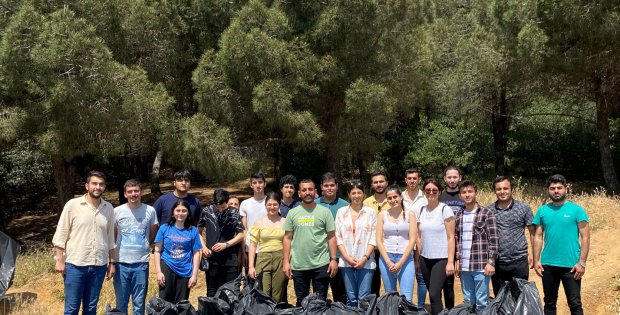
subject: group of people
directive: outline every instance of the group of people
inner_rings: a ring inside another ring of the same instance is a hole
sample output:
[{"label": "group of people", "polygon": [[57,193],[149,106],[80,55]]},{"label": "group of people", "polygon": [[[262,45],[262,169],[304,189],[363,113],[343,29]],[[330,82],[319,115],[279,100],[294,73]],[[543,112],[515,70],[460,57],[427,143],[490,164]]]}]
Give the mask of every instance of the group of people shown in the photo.
[{"label": "group of people", "polygon": [[[220,285],[235,279],[243,272],[277,302],[286,302],[288,281],[292,279],[298,306],[311,290],[325,299],[330,286],[333,299],[354,307],[368,294],[379,295],[382,282],[385,292],[398,291],[409,301],[422,309],[428,293],[431,315],[454,306],[454,277],[459,277],[465,302],[481,311],[487,306],[491,281],[495,296],[503,283],[514,277],[528,279],[530,267],[542,278],[545,314],[555,314],[559,285],[562,281],[572,314],[582,314],[580,287],[589,249],[589,218],[581,207],[567,200],[566,179],[560,175],[550,176],[546,184],[551,203],[541,206],[535,216],[526,204],[513,198],[511,179],[499,176],[492,185],[498,200],[486,207],[477,203],[478,187],[473,181],[463,180],[459,167],[449,166],[443,172],[444,191],[442,183],[432,178],[424,180],[419,169],[409,169],[404,172],[405,190],[396,185],[389,185],[386,173],[379,171],[371,174],[372,194],[367,197],[364,183],[353,180],[345,189],[348,201],[338,196],[339,182],[333,173],[324,173],[319,184],[321,196],[313,180],[286,175],[279,180],[278,192],[265,193],[266,179],[260,171],[252,174],[249,181],[254,195],[243,202],[222,189],[214,190],[212,204],[201,209],[199,200],[188,192],[192,178],[188,170],[174,173],[174,191],[162,195],[152,207],[142,203],[140,182],[128,179],[123,188],[127,203],[115,208],[101,197],[105,187],[105,174],[91,171],[86,179],[86,194],[71,200],[64,207],[53,239],[57,272],[63,273],[65,286],[65,314],[77,314],[82,304],[83,314],[95,314],[103,278],[114,279],[117,308],[126,314],[130,297],[134,314],[143,314],[148,284],[150,254],[154,255],[155,271],[160,297],[173,303],[188,299],[191,288],[196,285],[199,271],[204,269],[208,296],[213,296]],[[529,231],[533,252],[529,256],[525,230]],[[413,301],[414,286],[417,281],[417,301]]]}]

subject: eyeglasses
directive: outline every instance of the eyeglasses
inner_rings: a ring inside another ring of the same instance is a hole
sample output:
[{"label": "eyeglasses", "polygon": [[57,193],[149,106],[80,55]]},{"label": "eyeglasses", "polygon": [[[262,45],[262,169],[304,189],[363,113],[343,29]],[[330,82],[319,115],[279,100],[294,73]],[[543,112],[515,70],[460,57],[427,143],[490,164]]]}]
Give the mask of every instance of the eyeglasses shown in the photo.
[{"label": "eyeglasses", "polygon": [[439,190],[437,189],[426,189],[424,190],[425,194],[438,194],[439,192]]}]

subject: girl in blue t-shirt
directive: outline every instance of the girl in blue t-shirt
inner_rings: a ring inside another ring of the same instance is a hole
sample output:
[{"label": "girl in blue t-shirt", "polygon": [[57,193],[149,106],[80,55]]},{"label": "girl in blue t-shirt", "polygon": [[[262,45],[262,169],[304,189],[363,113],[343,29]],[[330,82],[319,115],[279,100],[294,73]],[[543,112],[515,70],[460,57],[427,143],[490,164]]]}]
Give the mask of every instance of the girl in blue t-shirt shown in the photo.
[{"label": "girl in blue t-shirt", "polygon": [[155,241],[155,262],[156,276],[159,287],[159,297],[165,300],[175,304],[182,300],[187,300],[192,287],[196,285],[198,268],[200,260],[200,252],[202,248],[197,228],[193,227],[189,213],[190,206],[188,202],[182,199],[178,199],[172,208],[171,212],[172,214],[167,224],[162,225],[158,231]]}]

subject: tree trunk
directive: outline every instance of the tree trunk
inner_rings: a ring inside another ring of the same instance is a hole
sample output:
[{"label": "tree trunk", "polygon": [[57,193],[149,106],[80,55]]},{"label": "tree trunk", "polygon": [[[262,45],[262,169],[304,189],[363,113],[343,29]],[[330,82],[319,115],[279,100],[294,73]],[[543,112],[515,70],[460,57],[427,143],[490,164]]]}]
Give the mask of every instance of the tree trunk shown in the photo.
[{"label": "tree trunk", "polygon": [[159,179],[160,177],[160,169],[163,156],[163,154],[161,148],[157,151],[157,153],[153,162],[153,165],[151,175],[151,193],[155,196],[160,196],[161,194],[160,183]]},{"label": "tree trunk", "polygon": [[507,139],[506,135],[508,130],[507,103],[506,98],[506,88],[502,87],[499,92],[499,97],[493,102],[492,117],[491,121],[492,125],[494,152],[494,163],[496,175],[505,175],[505,158],[507,147]]},{"label": "tree trunk", "polygon": [[597,128],[597,136],[599,144],[599,148],[601,157],[601,164],[604,178],[607,188],[613,192],[617,191],[617,190],[620,185],[616,173],[611,149],[609,123],[609,105],[603,87],[602,77],[595,77],[595,92],[597,112],[596,124]]},{"label": "tree trunk", "polygon": [[58,206],[57,211],[60,215],[65,204],[69,200],[74,197],[74,191],[73,191],[75,180],[76,174],[76,170],[75,166],[71,163],[65,161],[62,157],[58,156],[54,156],[51,161],[54,175],[56,189],[57,189]]}]

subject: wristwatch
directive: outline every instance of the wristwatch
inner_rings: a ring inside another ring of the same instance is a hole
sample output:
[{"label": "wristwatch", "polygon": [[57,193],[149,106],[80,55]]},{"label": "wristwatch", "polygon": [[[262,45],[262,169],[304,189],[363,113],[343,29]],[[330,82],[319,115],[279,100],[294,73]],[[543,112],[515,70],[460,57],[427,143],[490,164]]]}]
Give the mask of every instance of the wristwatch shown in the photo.
[{"label": "wristwatch", "polygon": [[488,261],[487,263],[492,266],[495,267],[495,262],[493,261]]},{"label": "wristwatch", "polygon": [[330,261],[334,260],[332,261],[338,261],[338,258],[336,257],[330,257]]},{"label": "wristwatch", "polygon": [[579,265],[582,266],[584,268],[586,268],[586,262],[581,262],[580,260]]}]

